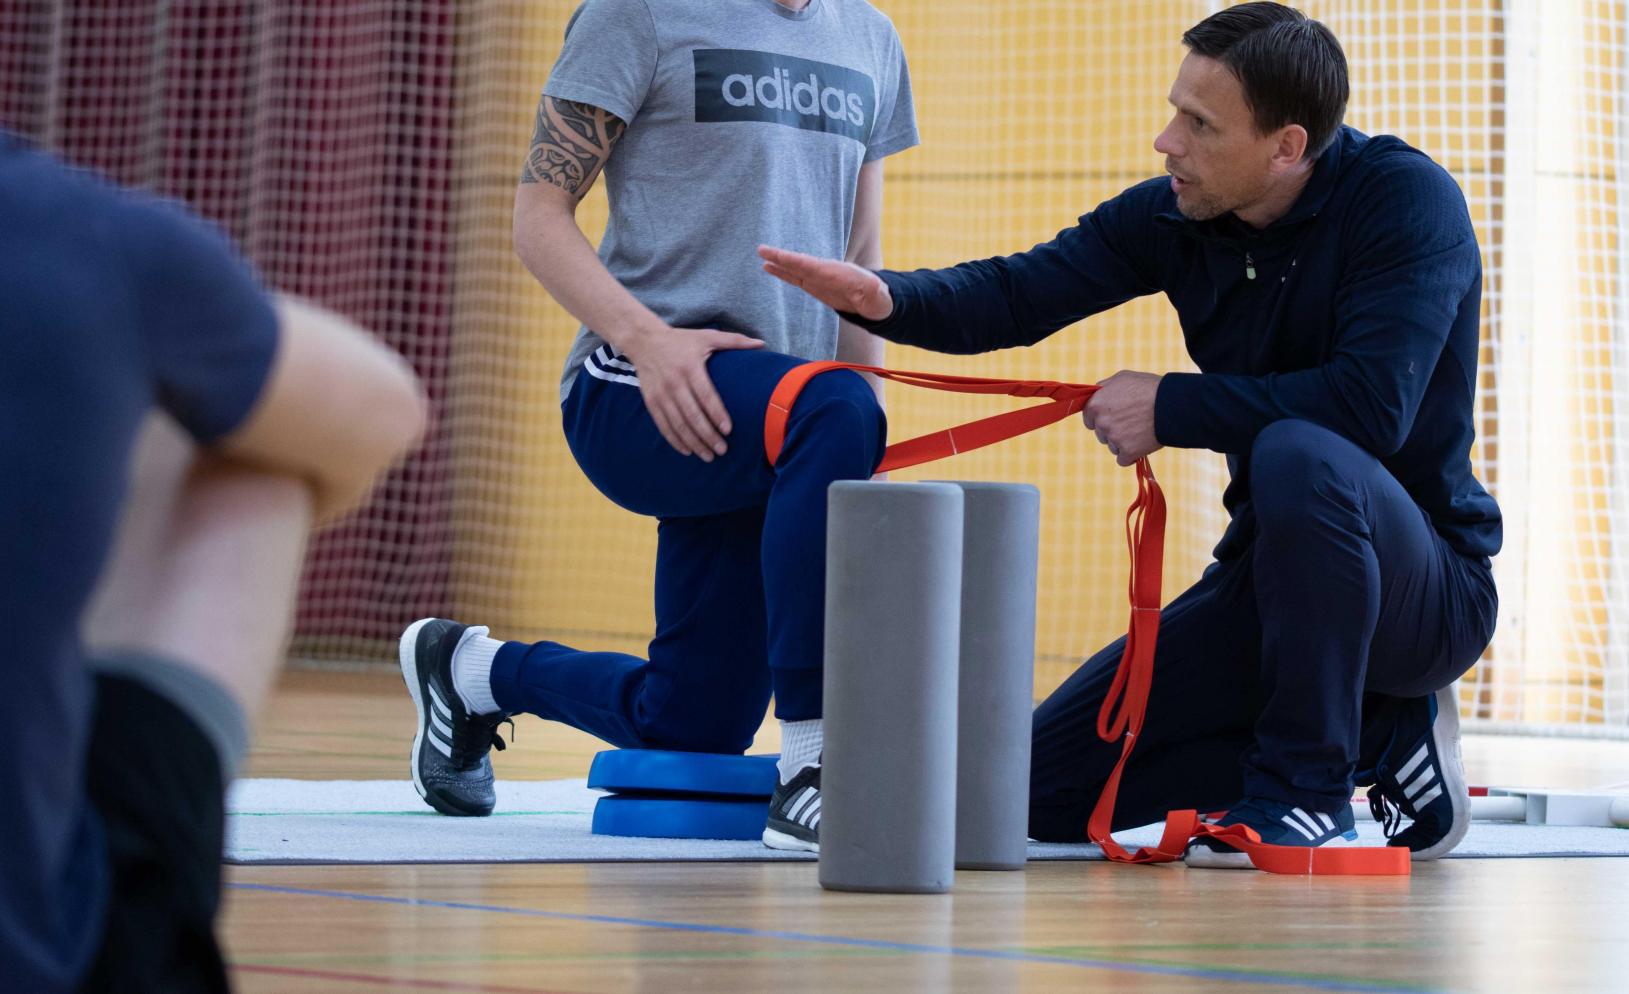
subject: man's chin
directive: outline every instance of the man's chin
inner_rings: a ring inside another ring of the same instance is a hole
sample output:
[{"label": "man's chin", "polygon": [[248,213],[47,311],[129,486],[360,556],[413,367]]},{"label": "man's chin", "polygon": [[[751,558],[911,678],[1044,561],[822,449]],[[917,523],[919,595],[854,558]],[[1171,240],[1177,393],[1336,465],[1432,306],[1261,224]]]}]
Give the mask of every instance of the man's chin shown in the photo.
[{"label": "man's chin", "polygon": [[1185,218],[1192,221],[1207,221],[1215,218],[1226,212],[1212,201],[1193,197],[1188,197],[1178,194],[1176,206],[1179,213]]}]

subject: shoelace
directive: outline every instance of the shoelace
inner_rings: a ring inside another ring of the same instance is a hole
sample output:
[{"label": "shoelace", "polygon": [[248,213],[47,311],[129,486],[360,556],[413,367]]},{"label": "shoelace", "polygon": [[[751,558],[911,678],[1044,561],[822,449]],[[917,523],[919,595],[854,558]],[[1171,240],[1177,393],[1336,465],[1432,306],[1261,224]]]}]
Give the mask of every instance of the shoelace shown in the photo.
[{"label": "shoelace", "polygon": [[515,725],[508,713],[498,712],[491,716],[468,715],[460,728],[454,730],[451,762],[455,768],[462,771],[474,768],[492,747],[504,752],[506,745],[498,729],[506,723],[509,727],[510,742],[515,740]]},{"label": "shoelace", "polygon": [[1370,810],[1375,820],[1382,824],[1383,834],[1388,840],[1394,838],[1401,830],[1403,815],[1400,808],[1391,803],[1382,792],[1381,788],[1378,784],[1368,790],[1367,797]]}]

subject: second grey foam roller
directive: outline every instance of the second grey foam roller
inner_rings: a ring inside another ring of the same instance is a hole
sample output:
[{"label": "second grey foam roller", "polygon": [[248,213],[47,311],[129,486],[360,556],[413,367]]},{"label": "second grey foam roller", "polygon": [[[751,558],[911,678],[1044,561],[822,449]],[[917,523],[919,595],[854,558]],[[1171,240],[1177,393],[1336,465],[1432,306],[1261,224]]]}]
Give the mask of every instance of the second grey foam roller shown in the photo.
[{"label": "second grey foam roller", "polygon": [[960,653],[956,864],[958,869],[1018,870],[1025,866],[1027,851],[1040,494],[1032,485],[958,481],[964,495],[964,532]]}]

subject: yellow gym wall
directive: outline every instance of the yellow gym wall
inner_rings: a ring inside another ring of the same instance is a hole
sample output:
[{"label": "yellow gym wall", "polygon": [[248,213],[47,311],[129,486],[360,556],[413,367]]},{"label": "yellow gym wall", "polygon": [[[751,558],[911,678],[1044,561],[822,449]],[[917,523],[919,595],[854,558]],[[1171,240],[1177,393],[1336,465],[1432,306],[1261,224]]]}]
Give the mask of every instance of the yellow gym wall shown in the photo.
[{"label": "yellow gym wall", "polygon": [[[477,179],[465,189],[452,413],[440,430],[453,432],[458,459],[456,606],[461,617],[492,626],[495,635],[639,653],[650,633],[654,523],[616,509],[581,478],[560,436],[557,388],[559,366],[577,326],[520,267],[509,248],[508,200],[531,129],[537,96],[558,50],[574,0],[495,0],[469,23],[471,63],[464,170]],[[1133,3],[1120,0],[879,0],[900,31],[909,59],[923,146],[888,160],[884,245],[887,265],[907,269],[1017,251],[1051,236],[1101,200],[1162,169],[1150,144],[1169,114],[1164,95],[1183,54],[1180,32],[1220,5],[1196,0]],[[1466,693],[1491,718],[1537,694],[1520,664],[1543,658],[1563,681],[1602,671],[1603,582],[1608,490],[1577,467],[1611,475],[1611,371],[1603,361],[1574,404],[1579,350],[1608,350],[1617,291],[1615,178],[1600,171],[1612,158],[1576,142],[1546,151],[1538,191],[1583,210],[1527,213],[1545,232],[1521,250],[1547,245],[1553,258],[1527,283],[1521,306],[1544,309],[1540,328],[1498,311],[1512,291],[1493,275],[1487,287],[1479,475],[1502,486],[1553,463],[1554,479],[1531,486],[1537,514],[1517,508],[1516,544],[1534,560],[1502,558],[1501,587],[1533,591],[1534,608],[1506,618],[1489,667]],[[1489,0],[1416,3],[1393,0],[1313,0],[1301,6],[1341,36],[1352,64],[1354,91],[1349,121],[1365,130],[1398,133],[1447,165],[1466,190],[1490,270],[1503,271],[1495,246],[1518,219],[1500,204],[1512,151],[1505,147],[1502,5]],[[1123,513],[1134,483],[1074,421],[1013,442],[898,476],[1035,482],[1043,493],[1037,694],[1048,692],[1087,654],[1120,633],[1126,621]],[[1035,349],[960,359],[889,346],[888,363],[901,368],[1092,381],[1122,369],[1190,369],[1168,304],[1150,297],[1065,330]],[[1173,506],[1166,558],[1167,598],[1197,577],[1224,525],[1218,499],[1226,476],[1219,455],[1162,449],[1152,460]],[[900,438],[1002,408],[1004,403],[893,387],[889,398],[891,435]],[[1606,74],[1587,91],[1617,93],[1621,40],[1583,42],[1569,72]],[[1613,109],[1579,105],[1595,142],[1614,145]],[[1498,405],[1521,405],[1553,421],[1514,436]],[[579,208],[584,227],[596,240],[607,215],[602,185]],[[1595,262],[1562,271],[1583,245]],[[1622,5],[1594,4],[1621,26]],[[1515,348],[1531,351],[1531,363],[1510,361]]]}]

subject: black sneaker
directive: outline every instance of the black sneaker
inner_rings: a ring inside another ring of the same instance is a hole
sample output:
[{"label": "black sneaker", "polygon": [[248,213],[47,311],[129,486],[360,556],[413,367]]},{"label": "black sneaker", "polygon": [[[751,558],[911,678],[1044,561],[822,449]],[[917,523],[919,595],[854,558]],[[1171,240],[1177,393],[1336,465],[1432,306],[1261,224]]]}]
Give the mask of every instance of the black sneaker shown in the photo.
[{"label": "black sneaker", "polygon": [[[1304,847],[1355,846],[1359,842],[1350,805],[1333,814],[1314,812],[1292,805],[1263,798],[1248,798],[1233,807],[1215,823],[1220,827],[1242,824],[1254,829],[1263,844]],[[1247,854],[1217,839],[1202,838],[1189,843],[1183,861],[1190,867],[1248,869],[1254,867]]]},{"label": "black sneaker", "polygon": [[[409,626],[400,639],[399,654],[403,677],[417,710],[418,723],[411,754],[412,779],[419,794],[439,813],[457,816],[486,816],[495,806],[494,776],[489,756],[490,747],[506,748],[496,729],[510,718],[505,712],[480,715],[469,712],[455,688],[452,675],[452,656],[469,627],[446,619],[425,618]],[[476,628],[477,634],[485,634],[486,628]]]},{"label": "black sneaker", "polygon": [[[1372,769],[1357,771],[1358,786],[1373,785],[1367,794],[1373,815],[1384,826],[1389,845],[1410,848],[1412,861],[1435,860],[1453,850],[1463,838],[1470,824],[1470,803],[1461,754],[1458,702],[1452,686],[1425,697],[1394,701],[1378,719],[1391,722],[1389,738]],[[1403,816],[1412,819],[1412,824],[1401,829]]]},{"label": "black sneaker", "polygon": [[821,767],[816,765],[802,768],[787,784],[777,784],[770,802],[766,827],[762,837],[764,844],[772,849],[819,852],[820,794]]}]

